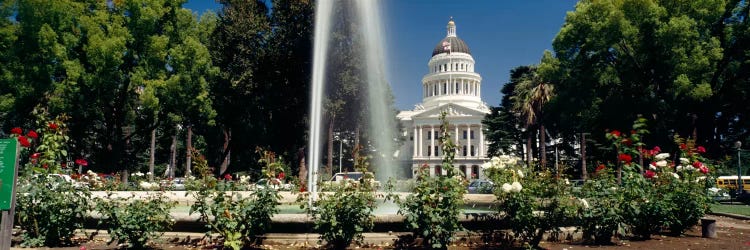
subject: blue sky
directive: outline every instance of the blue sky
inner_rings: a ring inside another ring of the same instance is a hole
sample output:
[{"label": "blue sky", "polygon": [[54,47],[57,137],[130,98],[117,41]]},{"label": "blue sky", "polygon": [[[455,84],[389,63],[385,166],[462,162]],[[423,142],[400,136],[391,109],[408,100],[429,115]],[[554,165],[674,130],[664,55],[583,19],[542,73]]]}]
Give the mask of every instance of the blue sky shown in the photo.
[{"label": "blue sky", "polygon": [[[433,48],[446,34],[445,27],[450,17],[453,17],[457,27],[457,36],[467,43],[476,62],[475,71],[482,76],[482,98],[488,105],[498,106],[501,98],[500,91],[503,84],[508,81],[509,71],[516,66],[538,63],[545,49],[552,49],[551,43],[564,21],[566,13],[574,9],[576,0],[538,0],[534,1],[516,0],[476,0],[468,1],[446,0],[383,0],[382,18],[386,36],[385,40],[388,51],[388,75],[396,100],[396,106],[400,109],[410,109],[421,101],[422,96],[421,79],[428,72],[427,65]],[[212,0],[189,0],[185,7],[200,13],[207,9],[217,10],[221,7]]]}]

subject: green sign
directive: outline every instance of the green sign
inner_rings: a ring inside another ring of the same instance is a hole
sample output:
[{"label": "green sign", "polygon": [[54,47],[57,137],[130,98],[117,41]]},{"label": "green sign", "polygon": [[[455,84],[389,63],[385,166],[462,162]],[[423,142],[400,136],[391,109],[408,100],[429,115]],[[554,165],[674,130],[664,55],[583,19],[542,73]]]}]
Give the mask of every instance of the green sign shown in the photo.
[{"label": "green sign", "polygon": [[18,143],[16,138],[12,138],[10,139],[0,139],[0,210],[9,210],[11,206],[11,201],[14,190],[13,191],[15,172],[16,168],[15,167],[17,160],[17,151]]}]

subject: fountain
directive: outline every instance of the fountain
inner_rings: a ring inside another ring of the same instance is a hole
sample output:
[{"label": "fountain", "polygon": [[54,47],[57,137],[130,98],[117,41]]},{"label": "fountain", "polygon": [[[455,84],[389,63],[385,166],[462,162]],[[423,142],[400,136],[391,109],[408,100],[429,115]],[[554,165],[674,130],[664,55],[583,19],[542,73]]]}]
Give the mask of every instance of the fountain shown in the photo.
[{"label": "fountain", "polygon": [[[367,98],[370,111],[369,124],[370,137],[374,146],[377,151],[373,158],[376,178],[382,182],[396,175],[393,160],[395,127],[393,114],[389,112],[389,87],[386,79],[384,51],[383,46],[385,40],[383,35],[380,16],[379,1],[374,0],[370,1],[355,1],[356,10],[349,10],[357,14],[362,28],[359,31],[364,38],[364,52],[365,72],[362,72],[367,83]],[[323,112],[322,108],[324,97],[326,64],[329,46],[334,2],[330,0],[318,0],[316,8],[316,15],[314,39],[313,68],[310,125],[309,154],[308,188],[312,193],[314,197],[317,190],[316,183],[322,160],[322,122]]]}]

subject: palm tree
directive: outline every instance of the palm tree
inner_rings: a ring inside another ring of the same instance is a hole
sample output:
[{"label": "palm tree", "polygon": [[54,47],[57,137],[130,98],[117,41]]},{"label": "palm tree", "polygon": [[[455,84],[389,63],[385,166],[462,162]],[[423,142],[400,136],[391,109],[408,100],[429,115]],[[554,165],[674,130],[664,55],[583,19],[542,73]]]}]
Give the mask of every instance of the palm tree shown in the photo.
[{"label": "palm tree", "polygon": [[[540,165],[542,169],[546,164],[545,132],[544,125],[541,119],[544,105],[552,98],[554,89],[552,85],[545,82],[539,75],[534,67],[521,81],[516,88],[514,92],[515,96],[510,98],[513,100],[513,110],[522,117],[525,122],[524,126],[527,130],[527,148],[531,149],[531,143],[533,134],[530,130],[535,125],[539,125],[540,157]],[[531,167],[531,155],[527,156],[527,164]]]}]

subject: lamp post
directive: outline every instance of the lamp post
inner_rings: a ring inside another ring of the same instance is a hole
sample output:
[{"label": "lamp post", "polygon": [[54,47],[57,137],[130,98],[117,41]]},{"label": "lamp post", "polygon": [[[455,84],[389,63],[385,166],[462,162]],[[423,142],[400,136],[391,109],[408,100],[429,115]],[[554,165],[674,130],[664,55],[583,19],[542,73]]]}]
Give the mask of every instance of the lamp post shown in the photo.
[{"label": "lamp post", "polygon": [[735,146],[737,150],[737,158],[738,162],[737,169],[737,194],[738,196],[742,194],[743,188],[743,183],[741,177],[741,147],[742,143],[739,141],[735,141]]},{"label": "lamp post", "polygon": [[342,171],[342,150],[343,140],[339,139],[340,144],[339,157],[339,173],[343,172]]}]

